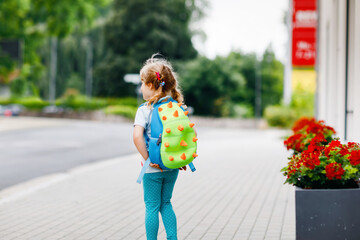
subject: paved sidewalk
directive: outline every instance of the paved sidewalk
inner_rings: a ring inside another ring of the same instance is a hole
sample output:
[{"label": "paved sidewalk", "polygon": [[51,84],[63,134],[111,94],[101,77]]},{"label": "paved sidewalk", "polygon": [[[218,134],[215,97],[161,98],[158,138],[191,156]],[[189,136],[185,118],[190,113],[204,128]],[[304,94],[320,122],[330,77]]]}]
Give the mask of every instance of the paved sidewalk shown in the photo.
[{"label": "paved sidewalk", "polygon": [[[290,154],[283,147],[281,138],[286,132],[277,130],[213,129],[204,129],[198,128],[199,141],[198,158],[194,163],[198,170],[194,174],[189,171],[180,173],[173,196],[173,204],[178,220],[178,239],[206,239],[295,239],[295,204],[293,187],[283,184],[285,179],[279,171],[285,165]],[[142,186],[135,183],[140,170],[139,155],[130,155],[80,167],[67,172],[44,177],[0,192],[0,240],[23,239],[39,240],[64,239],[110,239],[145,239],[144,214],[144,205],[142,197]],[[159,239],[167,239],[163,227],[160,223]]]}]

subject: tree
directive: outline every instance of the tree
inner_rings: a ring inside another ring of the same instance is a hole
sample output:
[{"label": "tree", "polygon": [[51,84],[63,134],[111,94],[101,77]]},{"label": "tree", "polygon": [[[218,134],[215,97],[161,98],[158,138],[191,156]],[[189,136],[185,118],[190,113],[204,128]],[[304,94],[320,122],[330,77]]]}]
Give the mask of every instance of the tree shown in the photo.
[{"label": "tree", "polygon": [[[38,30],[34,28],[35,24],[33,19],[29,18],[29,14],[31,10],[32,2],[31,0],[2,0],[0,3],[0,20],[1,24],[0,31],[0,40],[16,39],[22,41],[26,47],[24,48],[23,57],[24,62],[23,66],[30,65],[32,68],[32,70],[27,77],[37,76],[41,70],[41,65],[39,56],[35,52],[36,48],[41,44],[41,39],[44,35]],[[14,69],[20,67],[12,60],[11,65],[7,59],[6,64],[1,62],[2,68],[6,68],[6,66],[12,66],[11,68],[7,67],[10,72],[14,71]]]},{"label": "tree", "polygon": [[276,59],[275,55],[270,45],[265,51],[262,58],[260,65],[261,69],[261,92],[262,98],[261,113],[267,106],[272,105],[279,104],[282,98],[283,92],[283,70],[284,68],[282,63]]},{"label": "tree", "polygon": [[238,67],[239,62],[230,61],[227,58],[219,57],[213,60],[208,59],[205,57],[200,57],[196,59],[179,66],[179,74],[181,78],[181,86],[184,92],[185,100],[187,104],[191,105],[194,109],[195,114],[200,115],[227,116],[231,116],[233,113],[234,100],[237,99],[245,86],[245,80]]},{"label": "tree", "polygon": [[99,15],[99,11],[111,2],[113,0],[64,0],[60,1],[56,0],[32,0],[32,10],[29,14],[30,18],[34,20],[38,24],[45,24],[45,29],[49,36],[54,36],[59,38],[63,38],[75,31],[85,33],[91,26],[95,19]]},{"label": "tree", "polygon": [[[28,79],[36,83],[42,74],[43,66],[38,51],[41,46],[47,46],[45,40],[49,37],[58,38],[62,39],[75,31],[83,33],[89,30],[94,20],[107,4],[108,5],[112,0],[63,0],[59,1],[55,0],[2,0],[0,3],[0,21],[3,25],[0,29],[0,39],[5,38],[24,39],[24,65],[31,65],[31,72]],[[52,45],[56,53],[57,41],[53,41]],[[55,55],[52,59],[58,59]]]},{"label": "tree", "polygon": [[85,32],[91,25],[98,12],[98,8],[103,6],[109,2],[109,0],[79,0],[75,1],[71,0],[64,0],[60,1],[54,0],[34,0],[34,7],[37,19],[46,24],[48,33],[51,38],[50,78],[49,98],[51,102],[55,101],[56,93],[57,56],[57,48],[58,42],[57,38],[63,38],[76,30],[79,32]]},{"label": "tree", "polygon": [[236,104],[241,104],[251,111],[256,108],[256,80],[261,78],[261,90],[260,90],[262,102],[260,111],[261,113],[266,106],[279,103],[282,97],[283,67],[281,63],[276,58],[270,46],[264,53],[260,62],[255,53],[244,54],[240,51],[232,52],[226,57],[216,57],[213,61],[204,57],[198,57],[197,59],[177,65],[183,91],[184,91],[185,99],[188,104],[194,107],[195,113],[199,115],[228,116],[235,115]]},{"label": "tree", "polygon": [[237,96],[235,100],[237,102],[241,102],[247,105],[252,105],[255,110],[256,94],[256,78],[260,76],[261,86],[261,107],[260,112],[261,115],[266,106],[280,103],[282,97],[283,77],[283,64],[277,60],[275,55],[270,45],[264,52],[260,61],[257,58],[256,54],[252,53],[247,54],[243,54],[240,52],[232,52],[228,55],[227,59],[232,62],[238,62],[239,70],[245,78],[246,86]]},{"label": "tree", "polygon": [[115,0],[114,7],[113,16],[105,27],[105,41],[109,48],[108,54],[101,63],[97,67],[95,73],[95,88],[97,95],[104,96],[108,95],[113,96],[120,96],[134,94],[129,89],[130,85],[123,82],[123,78],[124,74],[138,72],[142,63],[154,53],[159,52],[165,56],[174,60],[182,59],[181,60],[196,58],[197,53],[193,46],[191,41],[192,33],[189,28],[189,25],[193,15],[200,16],[202,11],[195,6],[198,1],[176,0],[160,0],[156,1],[140,0]]}]

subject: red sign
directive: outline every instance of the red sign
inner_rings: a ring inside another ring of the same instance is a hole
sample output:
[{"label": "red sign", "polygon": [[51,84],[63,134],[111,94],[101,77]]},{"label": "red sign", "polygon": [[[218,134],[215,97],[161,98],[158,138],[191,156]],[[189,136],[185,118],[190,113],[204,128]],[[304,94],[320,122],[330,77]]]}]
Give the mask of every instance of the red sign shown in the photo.
[{"label": "red sign", "polygon": [[293,0],[292,21],[292,65],[295,66],[310,66],[310,67],[315,65],[316,49],[316,33],[317,21],[316,0]]}]

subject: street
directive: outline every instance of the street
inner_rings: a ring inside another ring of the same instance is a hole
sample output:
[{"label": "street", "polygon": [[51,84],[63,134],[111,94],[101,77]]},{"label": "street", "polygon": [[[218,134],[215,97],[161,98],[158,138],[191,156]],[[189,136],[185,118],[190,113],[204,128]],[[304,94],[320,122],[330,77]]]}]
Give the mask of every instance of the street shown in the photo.
[{"label": "street", "polygon": [[[17,124],[26,124],[31,123],[29,127],[23,129],[18,125],[11,129],[0,131],[0,190],[31,179],[48,174],[62,172],[80,165],[129,154],[137,152],[132,142],[132,123],[119,123],[97,122],[74,120],[59,120],[51,119],[43,124],[37,123],[32,119],[27,121],[20,118],[13,118],[13,122]],[[5,128],[7,123],[10,127],[10,121],[4,122],[0,121],[1,128]],[[57,124],[49,125],[48,122]]]}]

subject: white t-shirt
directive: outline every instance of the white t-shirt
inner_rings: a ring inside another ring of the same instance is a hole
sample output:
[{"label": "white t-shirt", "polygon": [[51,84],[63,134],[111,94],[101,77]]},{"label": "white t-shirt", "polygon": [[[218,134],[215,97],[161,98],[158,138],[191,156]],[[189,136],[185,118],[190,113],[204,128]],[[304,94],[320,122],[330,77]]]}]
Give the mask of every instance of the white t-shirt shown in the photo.
[{"label": "white t-shirt", "polygon": [[[142,127],[144,128],[146,133],[149,137],[150,139],[151,133],[151,128],[150,126],[152,114],[152,107],[148,107],[147,103],[145,103],[145,104],[138,108],[135,118],[133,126],[137,125]],[[146,171],[146,173],[152,173],[161,172],[159,169],[149,166]],[[141,158],[141,165],[142,167],[146,159]],[[158,101],[160,101],[168,97],[169,96],[162,98]],[[172,171],[170,170],[162,170],[165,171]]]}]

